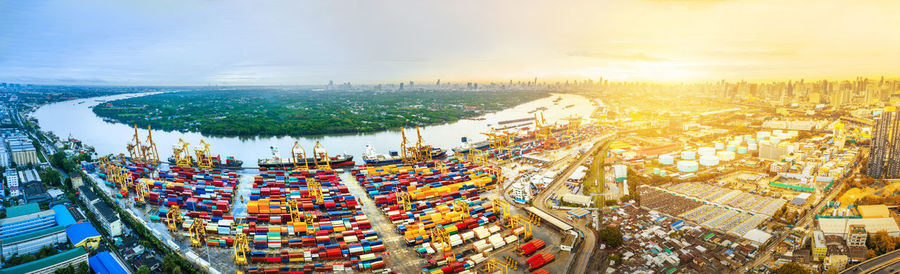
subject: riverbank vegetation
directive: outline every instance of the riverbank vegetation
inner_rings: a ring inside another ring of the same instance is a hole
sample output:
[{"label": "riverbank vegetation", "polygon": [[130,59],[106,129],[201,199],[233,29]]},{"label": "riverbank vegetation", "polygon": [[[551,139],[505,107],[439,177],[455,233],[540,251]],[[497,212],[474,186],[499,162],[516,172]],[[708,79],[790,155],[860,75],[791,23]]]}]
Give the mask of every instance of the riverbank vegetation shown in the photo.
[{"label": "riverbank vegetation", "polygon": [[546,91],[408,91],[386,92],[364,91],[330,91],[263,89],[232,89],[228,90],[200,90],[166,93],[113,101],[95,106],[93,110],[98,116],[126,124],[137,124],[140,128],[150,125],[155,129],[199,132],[210,135],[229,136],[293,136],[369,132],[418,125],[422,126],[446,123],[512,107],[516,105],[548,96]]}]

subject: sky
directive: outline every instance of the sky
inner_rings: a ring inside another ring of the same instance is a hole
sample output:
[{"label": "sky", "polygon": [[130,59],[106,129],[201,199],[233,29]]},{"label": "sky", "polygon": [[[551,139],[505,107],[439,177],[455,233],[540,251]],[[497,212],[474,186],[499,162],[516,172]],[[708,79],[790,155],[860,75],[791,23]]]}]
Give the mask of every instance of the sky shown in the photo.
[{"label": "sky", "polygon": [[242,1],[234,0],[160,1],[30,1],[0,0],[0,81],[54,84],[175,85],[290,85],[352,82],[358,84],[409,81],[441,82],[530,80],[537,76],[540,81],[574,80],[603,78],[622,81],[691,82],[697,81],[850,78],[857,76],[899,76],[900,57],[900,1],[772,1],[689,1],[667,0],[604,1],[472,0],[448,1],[410,0],[360,1]]}]

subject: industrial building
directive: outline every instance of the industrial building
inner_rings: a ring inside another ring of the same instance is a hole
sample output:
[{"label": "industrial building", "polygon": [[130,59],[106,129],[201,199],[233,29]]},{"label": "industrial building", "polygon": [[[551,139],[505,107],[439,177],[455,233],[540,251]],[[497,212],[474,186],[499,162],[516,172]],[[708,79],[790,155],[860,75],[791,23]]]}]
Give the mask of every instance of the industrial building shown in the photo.
[{"label": "industrial building", "polygon": [[900,236],[900,227],[898,227],[897,222],[892,218],[844,219],[821,218],[817,220],[820,229],[826,236],[831,235],[846,237],[851,230],[850,227],[855,227],[862,226],[868,234],[873,234],[883,230],[889,235],[895,237]]},{"label": "industrial building", "polygon": [[56,225],[48,228],[37,230],[27,233],[0,239],[0,255],[8,258],[15,254],[24,255],[38,252],[42,248],[46,246],[54,246],[67,243],[66,230],[63,226]]},{"label": "industrial building", "polygon": [[122,232],[122,224],[120,218],[116,212],[96,195],[90,186],[85,185],[78,188],[80,197],[90,210],[96,213],[95,215],[98,219],[105,230],[112,236],[119,236]]},{"label": "industrial building", "polygon": [[0,274],[21,274],[25,273],[34,274],[46,274],[55,273],[56,269],[65,268],[71,266],[76,266],[81,263],[87,263],[89,254],[82,247],[77,247],[70,250],[54,255],[37,260],[7,268],[0,269]]},{"label": "industrial building", "polygon": [[107,251],[105,251],[96,254],[88,259],[90,268],[96,273],[124,273],[131,274],[132,272],[126,267],[124,263]]},{"label": "industrial building", "polygon": [[[13,207],[7,209],[7,218],[0,219],[0,239],[10,237],[27,233],[51,227],[56,225],[56,215],[54,211],[50,210],[34,212],[33,209],[37,204],[23,205],[25,206]],[[23,209],[19,207],[28,207]]]},{"label": "industrial building", "polygon": [[89,223],[83,222],[74,224],[65,229],[65,233],[72,244],[77,247],[82,247],[88,250],[96,249],[99,245],[101,238],[101,234]]},{"label": "industrial building", "polygon": [[59,244],[67,243],[66,228],[76,222],[66,207],[62,205],[57,205],[49,210],[41,211],[36,203],[9,208],[8,214],[12,214],[10,218],[0,220],[0,223],[4,223],[10,225],[3,227],[4,231],[9,230],[8,236],[0,237],[0,255],[8,257],[14,254],[24,255],[36,252],[45,246],[51,246]]}]

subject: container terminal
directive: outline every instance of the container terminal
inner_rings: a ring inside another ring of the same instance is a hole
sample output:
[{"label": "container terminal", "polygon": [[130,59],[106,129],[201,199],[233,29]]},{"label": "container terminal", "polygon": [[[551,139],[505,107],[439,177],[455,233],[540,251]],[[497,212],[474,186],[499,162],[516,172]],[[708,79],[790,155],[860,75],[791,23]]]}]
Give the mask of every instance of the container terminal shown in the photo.
[{"label": "container terminal", "polygon": [[211,153],[209,144],[202,140],[190,155],[189,144],[181,139],[173,148],[173,158],[160,164],[151,135],[141,144],[135,128],[134,140],[127,148],[128,154],[110,155],[99,159],[97,172],[92,175],[103,181],[107,191],[142,220],[173,249],[182,250],[185,257],[207,272],[272,273],[339,272],[456,273],[558,273],[567,271],[575,256],[567,251],[578,241],[566,223],[538,209],[513,202],[504,193],[508,188],[504,172],[512,171],[509,162],[538,153],[566,149],[599,130],[595,125],[580,126],[580,118],[569,118],[569,125],[548,125],[535,113],[533,130],[485,132],[487,147],[473,148],[448,158],[444,150],[426,144],[417,127],[415,143],[403,137],[399,152],[382,162],[353,166],[352,160],[341,155],[329,156],[323,145],[317,142],[309,154],[296,142],[288,159],[260,159],[258,170],[236,169],[243,162],[229,157],[223,164],[218,156]]}]

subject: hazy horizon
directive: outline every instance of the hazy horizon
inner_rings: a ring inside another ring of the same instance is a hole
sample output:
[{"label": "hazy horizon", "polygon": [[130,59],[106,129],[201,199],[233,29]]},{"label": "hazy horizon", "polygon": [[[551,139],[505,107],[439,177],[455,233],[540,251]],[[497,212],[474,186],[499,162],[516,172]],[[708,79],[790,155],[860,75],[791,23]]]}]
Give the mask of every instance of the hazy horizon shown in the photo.
[{"label": "hazy horizon", "polygon": [[894,77],[900,67],[900,37],[892,33],[900,25],[899,2],[880,1],[852,3],[839,1],[720,1],[581,1],[571,2],[509,1],[436,3],[413,1],[395,1],[388,4],[364,2],[311,2],[277,1],[263,3],[232,1],[162,1],[147,3],[96,1],[0,2],[4,15],[0,20],[0,81],[44,84],[154,86],[298,86],[350,82],[356,84],[398,83],[411,80],[421,83],[448,82],[529,81],[536,77],[542,82],[591,79],[662,82],[761,81],[796,79],[851,79],[857,76]]}]

